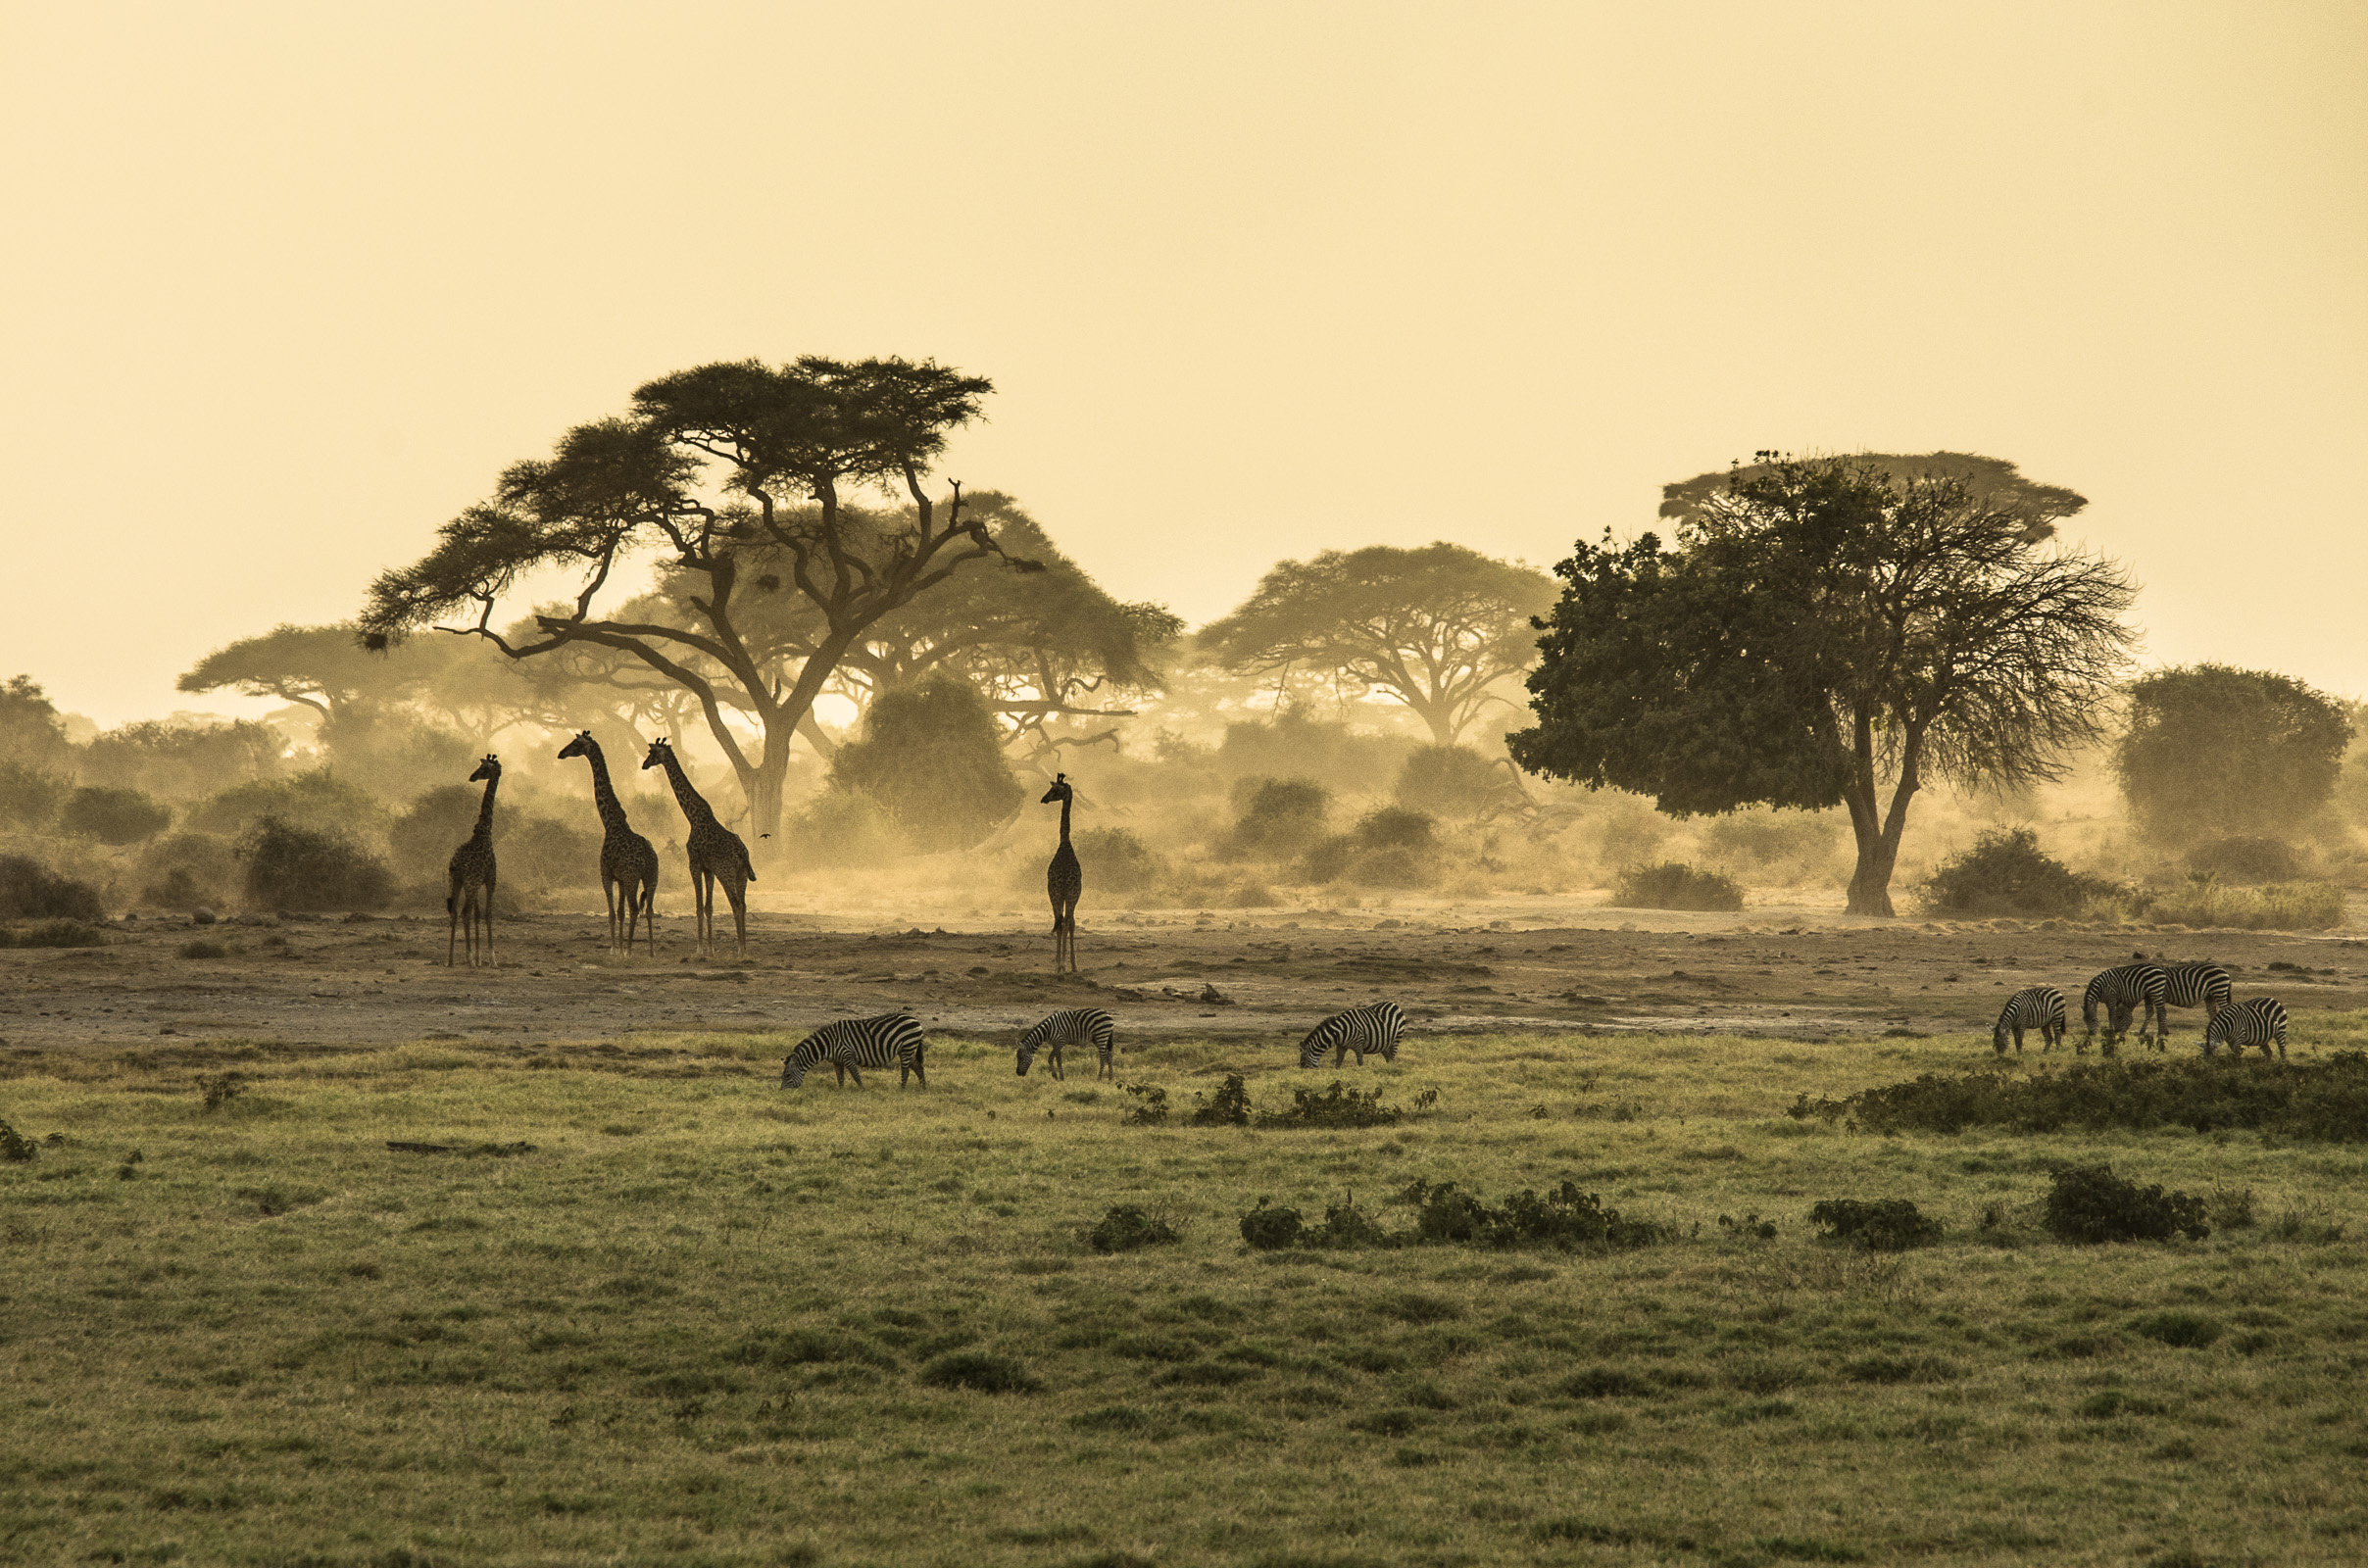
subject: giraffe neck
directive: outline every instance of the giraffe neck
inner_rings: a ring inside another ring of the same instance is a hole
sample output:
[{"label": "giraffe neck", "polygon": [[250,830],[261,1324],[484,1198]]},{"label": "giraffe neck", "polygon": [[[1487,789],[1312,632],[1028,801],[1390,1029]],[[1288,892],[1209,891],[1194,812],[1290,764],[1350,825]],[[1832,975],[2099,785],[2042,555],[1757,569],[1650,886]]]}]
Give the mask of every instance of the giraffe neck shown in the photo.
[{"label": "giraffe neck", "polygon": [[473,835],[474,839],[490,841],[495,799],[499,778],[497,774],[487,779]]},{"label": "giraffe neck", "polygon": [[584,743],[585,754],[591,769],[597,810],[608,834],[629,833],[629,824],[615,790],[605,762],[605,758],[597,743],[586,739]]},{"label": "giraffe neck", "polygon": [[670,749],[663,755],[662,762],[675,796],[687,818],[694,827],[715,825],[714,811],[691,784]]},{"label": "giraffe neck", "polygon": [[1070,843],[1070,825],[1071,798],[1065,795],[1061,801],[1061,808],[1060,831],[1060,841],[1062,847],[1068,847]]}]

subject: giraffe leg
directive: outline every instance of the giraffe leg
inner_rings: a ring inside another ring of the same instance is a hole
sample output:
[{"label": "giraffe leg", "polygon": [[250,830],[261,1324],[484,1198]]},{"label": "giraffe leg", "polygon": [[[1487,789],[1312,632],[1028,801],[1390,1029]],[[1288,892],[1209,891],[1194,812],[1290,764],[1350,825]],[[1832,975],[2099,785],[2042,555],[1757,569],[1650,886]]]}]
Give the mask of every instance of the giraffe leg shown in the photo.
[{"label": "giraffe leg", "polygon": [[483,908],[485,963],[488,968],[496,966],[493,940],[493,911],[495,889],[495,878],[490,869],[484,883],[484,902]]},{"label": "giraffe leg", "polygon": [[654,876],[646,882],[642,896],[642,913],[650,956],[655,959],[656,923],[654,906],[656,881]]},{"label": "giraffe leg", "polygon": [[746,958],[746,909],[745,883],[733,881],[725,883],[725,893],[735,918],[737,956]]},{"label": "giraffe leg", "polygon": [[455,966],[459,920],[458,914],[459,899],[459,890],[456,885],[448,896],[447,904],[448,913],[448,967]]}]

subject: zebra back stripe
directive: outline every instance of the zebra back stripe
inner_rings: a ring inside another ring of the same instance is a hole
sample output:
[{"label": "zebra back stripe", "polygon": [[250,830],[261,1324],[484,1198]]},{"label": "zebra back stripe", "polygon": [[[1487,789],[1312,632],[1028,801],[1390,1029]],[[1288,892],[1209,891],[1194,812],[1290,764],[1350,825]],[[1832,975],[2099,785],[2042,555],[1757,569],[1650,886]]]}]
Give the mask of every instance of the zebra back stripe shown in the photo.
[{"label": "zebra back stripe", "polygon": [[2068,1008],[2066,1000],[2060,991],[2049,987],[2032,987],[2017,992],[2008,999],[1994,1028],[1994,1049],[2002,1054],[2010,1036],[2017,1051],[2022,1050],[2022,1035],[2027,1030],[2038,1031],[2045,1044],[2045,1049],[2052,1049],[2068,1031]]},{"label": "zebra back stripe", "polygon": [[2274,999],[2258,998],[2222,1007],[2207,1024],[2203,1047],[2206,1056],[2213,1054],[2218,1044],[2227,1044],[2240,1056],[2245,1047],[2258,1045],[2266,1057],[2273,1042],[2281,1058],[2285,1057],[2289,1018],[2286,1007]]},{"label": "zebra back stripe", "polygon": [[1101,1073],[1114,1076],[1114,1020],[1109,1012],[1099,1007],[1056,1010],[1022,1033],[1017,1044],[1017,1074],[1025,1077],[1039,1050],[1050,1047],[1050,1065],[1057,1076],[1063,1076],[1061,1055],[1064,1046],[1091,1044],[1097,1052]]},{"label": "zebra back stripe", "polygon": [[2180,1007],[2204,1006],[2207,1020],[2233,1002],[2233,981],[2228,969],[2209,963],[2186,963],[2165,966],[2167,1005]]},{"label": "zebra back stripe", "polygon": [[1406,1026],[1406,1016],[1395,1003],[1384,1002],[1343,1011],[1319,1022],[1301,1043],[1298,1062],[1303,1069],[1316,1067],[1325,1052],[1332,1051],[1336,1069],[1350,1053],[1357,1054],[1360,1065],[1366,1053],[1377,1053],[1394,1063],[1400,1040]]},{"label": "zebra back stripe", "polygon": [[784,1064],[782,1088],[800,1088],[809,1069],[824,1060],[854,1071],[860,1086],[863,1067],[883,1068],[892,1064],[900,1066],[900,1085],[916,1076],[925,1089],[924,1052],[927,1047],[919,1019],[902,1012],[856,1019],[838,1020],[815,1029],[792,1051]]},{"label": "zebra back stripe", "polygon": [[2163,966],[2146,963],[2118,966],[2098,973],[2087,984],[2082,1006],[2085,1030],[2092,1035],[2097,1031],[2098,1004],[2105,1004],[2109,1026],[2118,1029],[2117,1016],[2142,1004],[2147,1008],[2148,1021],[2164,1004],[2169,981]]}]

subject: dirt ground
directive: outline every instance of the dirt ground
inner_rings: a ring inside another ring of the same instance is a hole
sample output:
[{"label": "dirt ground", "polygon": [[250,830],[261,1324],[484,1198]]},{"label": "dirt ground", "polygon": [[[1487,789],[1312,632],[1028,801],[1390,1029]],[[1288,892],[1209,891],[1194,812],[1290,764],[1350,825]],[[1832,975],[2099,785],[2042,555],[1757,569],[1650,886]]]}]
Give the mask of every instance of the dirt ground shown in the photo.
[{"label": "dirt ground", "polygon": [[[1872,922],[1810,906],[1758,906],[1738,914],[1679,914],[1526,900],[1371,910],[1088,911],[1081,922],[1079,978],[1055,979],[1045,920],[1017,911],[864,929],[815,913],[776,910],[753,915],[747,959],[707,962],[694,957],[688,919],[664,920],[657,959],[612,957],[598,912],[526,914],[500,925],[495,968],[446,967],[446,922],[438,915],[240,918],[203,928],[182,917],[121,920],[105,949],[0,951],[0,1034],[10,1052],[183,1041],[248,1040],[334,1047],[443,1038],[515,1043],[604,1042],[645,1032],[802,1030],[836,1017],[910,1008],[933,1028],[975,1037],[1020,1027],[1057,1006],[1107,1005],[1126,1034],[1273,1036],[1278,1055],[1313,1021],[1340,1007],[1387,998],[1406,1007],[1417,1034],[1517,1028],[1736,1032],[1802,1036],[1986,1031],[2008,993],[2038,983],[2064,989],[2075,1011],[2088,975],[2135,956],[2215,959],[2236,972],[2239,998],[2267,994],[2303,1008],[2368,1005],[2368,944],[2343,930],[2326,934],[2097,930],[2004,923]],[[2172,1038],[2190,1050],[2200,1040],[2200,1016],[2175,1011]],[[181,957],[193,939],[228,945],[224,957]]]}]

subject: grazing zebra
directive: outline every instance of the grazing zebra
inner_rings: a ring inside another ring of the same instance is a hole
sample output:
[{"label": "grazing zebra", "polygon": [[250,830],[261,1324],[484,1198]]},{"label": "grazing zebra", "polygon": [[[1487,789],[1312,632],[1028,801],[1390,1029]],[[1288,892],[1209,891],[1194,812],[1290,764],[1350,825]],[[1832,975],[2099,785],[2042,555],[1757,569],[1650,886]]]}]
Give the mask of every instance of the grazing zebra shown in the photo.
[{"label": "grazing zebra", "polygon": [[2017,1054],[2023,1051],[2023,1036],[2026,1029],[2036,1030],[2044,1042],[2044,1050],[2051,1050],[2063,1041],[2068,1031],[2066,999],[2060,991],[2047,987],[2034,987],[2019,991],[2008,999],[1994,1028],[1994,1051],[2003,1055],[2010,1036]]},{"label": "grazing zebra", "polygon": [[2205,1032],[2203,1050],[2207,1057],[2214,1054],[2217,1044],[2228,1044],[2234,1056],[2241,1057],[2245,1047],[2258,1044],[2267,1058],[2274,1040],[2279,1059],[2286,1059],[2288,1013],[2282,1004],[2273,999],[2261,998],[2224,1006],[2212,1015]]},{"label": "grazing zebra", "polygon": [[900,1087],[913,1077],[926,1089],[924,1064],[925,1041],[919,1019],[902,1012],[864,1018],[840,1020],[820,1026],[800,1043],[785,1060],[781,1088],[798,1088],[815,1063],[827,1061],[853,1075],[858,1088],[863,1087],[862,1067],[883,1068],[892,1063],[900,1066]]},{"label": "grazing zebra", "polygon": [[1100,1008],[1056,1010],[1022,1033],[1017,1040],[1016,1074],[1025,1077],[1040,1048],[1048,1048],[1048,1066],[1055,1079],[1065,1079],[1062,1054],[1065,1046],[1090,1044],[1097,1049],[1099,1063],[1097,1078],[1114,1078],[1114,1021],[1110,1013]]},{"label": "grazing zebra", "polygon": [[2109,968],[2093,977],[2084,992],[2083,1010],[2086,1037],[2094,1037],[2097,1030],[2097,1010],[2100,1004],[2105,1006],[2107,1037],[2117,1037],[2126,1031],[2134,1008],[2142,1004],[2146,1012],[2139,1032],[2142,1042],[2147,1038],[2148,1027],[2163,1017],[2168,985],[2167,971],[2159,964],[2142,963]]},{"label": "grazing zebra", "polygon": [[1305,1037],[1299,1048],[1299,1063],[1302,1068],[1317,1067],[1325,1051],[1333,1051],[1335,1068],[1340,1067],[1347,1054],[1355,1053],[1360,1066],[1367,1052],[1379,1053],[1386,1061],[1394,1062],[1406,1022],[1405,1012],[1394,1003],[1384,1002],[1343,1011],[1322,1021]]},{"label": "grazing zebra", "polygon": [[2226,969],[2214,964],[2198,962],[2165,965],[2166,984],[2165,1001],[2167,1006],[2186,1007],[2202,1006],[2206,1024],[2233,1002],[2233,980]]}]

